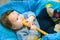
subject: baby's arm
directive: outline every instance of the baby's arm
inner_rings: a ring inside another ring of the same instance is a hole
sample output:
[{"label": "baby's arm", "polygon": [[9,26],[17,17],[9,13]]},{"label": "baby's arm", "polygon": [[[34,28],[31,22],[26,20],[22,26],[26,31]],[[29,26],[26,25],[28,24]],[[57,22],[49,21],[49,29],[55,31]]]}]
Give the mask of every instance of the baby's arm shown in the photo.
[{"label": "baby's arm", "polygon": [[33,24],[34,25],[31,25],[30,29],[35,30],[36,30],[37,26]]},{"label": "baby's arm", "polygon": [[[36,30],[31,30],[31,29],[35,28],[34,29],[37,27],[39,27],[38,21],[36,20],[35,15],[33,12],[29,11],[30,12],[26,12],[25,15],[27,18],[26,17],[27,21],[33,24],[30,24],[30,28],[31,28],[29,31],[29,33],[27,37],[26,36],[26,40],[34,40],[38,39],[40,37],[40,33]],[[27,17],[27,16],[28,16],[29,17]],[[36,26],[35,27],[35,25],[36,25]],[[35,39],[35,38],[36,38],[37,39]]]},{"label": "baby's arm", "polygon": [[27,14],[28,15],[28,19],[32,20],[33,21],[34,20],[36,16],[35,16],[34,12],[29,11]]},{"label": "baby's arm", "polygon": [[29,27],[31,27],[32,24],[34,24],[35,17],[36,17],[34,13],[30,11],[28,14],[28,18],[27,19]]},{"label": "baby's arm", "polygon": [[27,20],[28,22],[28,26],[31,27],[34,23],[35,16],[34,18],[34,16],[30,16]]},{"label": "baby's arm", "polygon": [[30,21],[28,20],[33,21],[34,21],[35,17],[36,16],[32,15],[26,20]]},{"label": "baby's arm", "polygon": [[28,16],[27,20],[34,21],[35,17],[36,17],[34,13],[33,12],[29,12],[28,15]]}]

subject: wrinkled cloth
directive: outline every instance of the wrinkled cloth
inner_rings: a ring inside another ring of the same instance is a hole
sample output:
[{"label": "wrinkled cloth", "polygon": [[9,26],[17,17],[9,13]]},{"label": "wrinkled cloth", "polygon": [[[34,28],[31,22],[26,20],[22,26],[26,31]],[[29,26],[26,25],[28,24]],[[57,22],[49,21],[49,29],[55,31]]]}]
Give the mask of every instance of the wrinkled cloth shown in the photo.
[{"label": "wrinkled cloth", "polygon": [[17,40],[16,35],[13,31],[6,28],[2,26],[1,22],[0,24],[0,40]]}]

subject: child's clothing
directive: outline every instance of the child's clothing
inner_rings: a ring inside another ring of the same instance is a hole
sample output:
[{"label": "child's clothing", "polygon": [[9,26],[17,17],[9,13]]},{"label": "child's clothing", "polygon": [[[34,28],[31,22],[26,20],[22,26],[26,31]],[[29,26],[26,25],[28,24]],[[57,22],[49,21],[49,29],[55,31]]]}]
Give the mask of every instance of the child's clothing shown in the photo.
[{"label": "child's clothing", "polygon": [[[31,40],[31,38],[32,36],[35,37],[33,36],[40,37],[40,35],[38,31],[29,29],[28,27],[23,27],[23,29],[22,27],[20,31],[19,29],[16,33],[18,38],[18,40]],[[36,15],[32,12],[31,11],[27,12],[23,13],[23,14],[26,19],[32,15],[34,16]],[[40,27],[37,21],[37,19],[36,20],[35,18],[34,23],[37,27]],[[34,40],[34,39],[33,38],[33,40]]]},{"label": "child's clothing", "polygon": [[[54,28],[57,30],[58,30],[60,29],[56,29],[55,26],[55,25],[59,23],[60,19],[60,12],[57,10],[55,10],[51,8],[46,8],[42,9],[42,10],[38,16],[37,17],[37,18],[39,22],[41,30],[42,29],[49,33],[55,33]],[[59,28],[58,26],[57,28]]]},{"label": "child's clothing", "polygon": [[56,24],[52,21],[51,17],[49,17],[48,13],[46,8],[44,8],[44,10],[43,8],[37,17],[38,23],[39,21],[40,28],[48,33],[55,33],[54,29],[55,25]]},{"label": "child's clothing", "polygon": [[[52,14],[52,16],[50,16],[51,18],[54,22],[55,23],[54,31],[56,31],[56,32],[60,32],[60,11],[57,10],[54,10],[54,9],[50,8],[52,11],[48,10],[49,11],[49,15],[51,15]],[[53,11],[53,12],[52,11]]]},{"label": "child's clothing", "polygon": [[47,10],[48,14],[55,23],[55,24],[59,23],[60,19],[60,12],[57,10],[55,10],[51,8],[47,8]]}]

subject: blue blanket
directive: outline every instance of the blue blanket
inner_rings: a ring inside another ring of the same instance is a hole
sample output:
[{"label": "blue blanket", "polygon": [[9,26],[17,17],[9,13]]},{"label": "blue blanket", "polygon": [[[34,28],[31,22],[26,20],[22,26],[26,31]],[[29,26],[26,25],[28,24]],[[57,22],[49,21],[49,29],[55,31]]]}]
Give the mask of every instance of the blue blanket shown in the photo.
[{"label": "blue blanket", "polygon": [[14,32],[8,29],[3,27],[0,22],[0,40],[17,40],[16,36]]},{"label": "blue blanket", "polygon": [[[30,0],[27,2],[28,1],[23,2],[25,1],[22,2],[22,1],[17,2],[19,1],[15,2],[17,1],[12,1],[7,3],[0,6],[0,16],[1,18],[2,14],[9,10],[15,10],[20,13],[23,13],[27,11],[31,11],[35,12],[36,16],[38,16],[39,12],[44,8],[47,3],[52,3],[54,6],[56,4],[57,5],[55,2],[49,2],[46,0]],[[16,35],[14,32],[6,28],[5,29],[1,23],[0,24],[0,40],[17,40]],[[52,6],[51,7],[55,9],[59,9],[60,10],[60,8],[59,8],[60,6],[55,6],[56,7]],[[57,4],[59,5],[59,3]],[[1,30],[2,30],[2,31],[1,32]]]}]

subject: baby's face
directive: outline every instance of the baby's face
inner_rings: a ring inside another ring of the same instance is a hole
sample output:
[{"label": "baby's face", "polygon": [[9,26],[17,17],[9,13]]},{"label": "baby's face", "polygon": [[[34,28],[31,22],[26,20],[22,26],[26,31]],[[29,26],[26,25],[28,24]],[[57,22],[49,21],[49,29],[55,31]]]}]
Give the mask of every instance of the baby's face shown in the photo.
[{"label": "baby's face", "polygon": [[10,21],[11,22],[13,26],[12,25],[12,29],[16,29],[14,30],[19,29],[23,26],[22,21],[24,18],[24,16],[23,15],[18,13],[19,12],[14,11],[12,12],[8,15],[9,22]]}]

